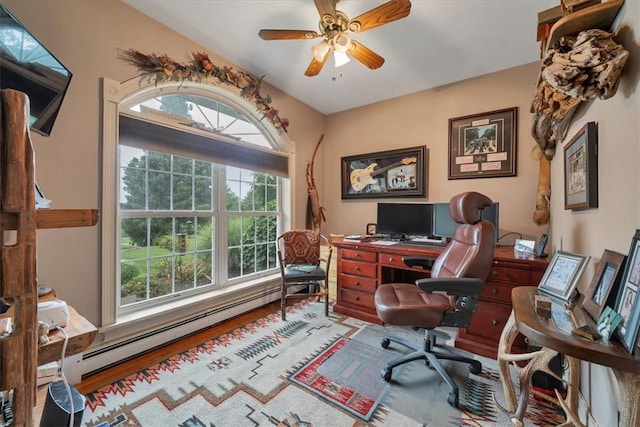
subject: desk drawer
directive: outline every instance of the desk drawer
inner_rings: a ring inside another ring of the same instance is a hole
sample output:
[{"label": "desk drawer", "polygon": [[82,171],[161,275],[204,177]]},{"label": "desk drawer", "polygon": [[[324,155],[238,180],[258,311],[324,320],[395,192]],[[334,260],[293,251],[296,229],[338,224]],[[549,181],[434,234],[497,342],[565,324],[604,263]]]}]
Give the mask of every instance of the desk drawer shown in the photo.
[{"label": "desk drawer", "polygon": [[403,269],[409,269],[409,267],[403,262],[403,255],[383,253],[379,253],[379,262],[381,265]]},{"label": "desk drawer", "polygon": [[342,249],[341,252],[343,260],[347,259],[375,263],[377,260],[377,254],[374,252],[350,249]]},{"label": "desk drawer", "polygon": [[341,263],[341,273],[349,274],[359,276],[377,278],[377,267],[375,263],[368,263],[356,261],[351,261],[343,259]]},{"label": "desk drawer", "polygon": [[373,278],[367,278],[342,274],[341,273],[340,282],[341,287],[350,289],[362,292],[375,293],[376,288],[377,280]]},{"label": "desk drawer", "polygon": [[513,286],[497,282],[489,281],[485,283],[479,298],[486,300],[490,300],[502,303],[507,304],[511,307],[511,293]]},{"label": "desk drawer", "polygon": [[511,313],[511,306],[485,301],[480,301],[476,312],[474,315],[470,324],[464,332],[494,341],[496,345],[499,341],[502,331]]},{"label": "desk drawer", "polygon": [[368,311],[375,310],[374,301],[374,295],[371,293],[365,293],[351,290],[347,289],[341,289],[340,294],[341,302],[349,304],[354,305],[360,306],[364,308]]},{"label": "desk drawer", "polygon": [[529,270],[505,267],[496,266],[492,266],[488,276],[488,280],[495,281],[528,285],[532,283],[531,273]]}]

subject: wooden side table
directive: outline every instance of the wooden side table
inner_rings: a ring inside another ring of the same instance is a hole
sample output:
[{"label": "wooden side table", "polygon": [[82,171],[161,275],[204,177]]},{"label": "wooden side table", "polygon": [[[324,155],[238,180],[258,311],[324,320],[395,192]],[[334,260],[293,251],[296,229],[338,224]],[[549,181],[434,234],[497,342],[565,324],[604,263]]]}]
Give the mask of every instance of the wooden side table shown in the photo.
[{"label": "wooden side table", "polygon": [[[504,405],[496,401],[502,409],[511,414],[513,424],[521,426],[526,409],[531,376],[536,369],[552,373],[548,366],[549,361],[558,353],[566,355],[569,366],[568,390],[565,399],[556,392],[558,402],[565,412],[567,419],[563,426],[582,426],[578,415],[579,367],[582,360],[608,367],[612,369],[617,379],[620,392],[620,426],[633,426],[640,427],[640,406],[635,404],[640,391],[640,356],[630,355],[619,342],[592,341],[572,334],[570,327],[554,320],[540,317],[535,312],[534,300],[538,292],[538,287],[517,287],[512,290],[512,314],[501,335],[498,353],[498,364],[506,401]],[[519,332],[543,348],[539,351],[525,354],[510,354],[511,346]],[[509,365],[513,362],[521,362],[516,368],[520,387],[518,399],[511,377]],[[574,317],[593,326],[593,322],[580,306],[575,306],[573,312]]]},{"label": "wooden side table", "polygon": [[[92,344],[97,334],[97,328],[90,322],[76,311],[73,307],[68,305],[69,314],[70,318],[65,327],[68,336],[68,340],[65,355],[68,356],[83,352]],[[38,364],[39,366],[50,362],[60,360],[62,356],[62,350],[65,338],[63,333],[57,330],[49,331],[49,342],[45,344],[38,344]],[[39,298],[39,302],[57,299],[55,291],[43,297]]]}]

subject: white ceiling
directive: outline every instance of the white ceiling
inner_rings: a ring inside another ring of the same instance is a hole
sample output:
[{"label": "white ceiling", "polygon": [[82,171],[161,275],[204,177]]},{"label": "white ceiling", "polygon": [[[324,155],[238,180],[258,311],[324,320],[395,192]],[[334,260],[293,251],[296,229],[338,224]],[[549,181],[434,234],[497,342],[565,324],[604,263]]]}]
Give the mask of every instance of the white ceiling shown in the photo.
[{"label": "white ceiling", "polygon": [[[257,36],[261,28],[318,31],[319,15],[312,0],[121,0],[205,47],[209,52],[217,54],[256,76],[265,76],[264,80],[324,114],[329,114],[509,68],[539,60],[539,44],[536,40],[537,12],[559,5],[560,0],[413,0],[409,17],[354,35],[354,39],[384,57],[386,61],[382,67],[372,71],[354,59],[336,72],[331,58],[316,77],[306,77],[304,73],[312,57],[310,48],[321,39],[303,40],[265,41]],[[385,2],[385,0],[341,0],[336,8],[353,18]]]}]

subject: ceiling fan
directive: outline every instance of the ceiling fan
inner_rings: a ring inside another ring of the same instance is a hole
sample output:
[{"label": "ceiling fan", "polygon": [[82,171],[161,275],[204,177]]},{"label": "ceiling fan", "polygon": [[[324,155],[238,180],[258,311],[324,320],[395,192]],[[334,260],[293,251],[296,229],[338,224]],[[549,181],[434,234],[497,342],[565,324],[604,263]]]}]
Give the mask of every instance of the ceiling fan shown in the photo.
[{"label": "ceiling fan", "polygon": [[321,42],[312,47],[313,58],[305,72],[305,76],[317,76],[329,57],[329,53],[333,51],[337,67],[349,61],[349,55],[353,57],[369,68],[374,70],[382,66],[384,62],[384,58],[363,45],[352,39],[350,33],[359,33],[400,19],[409,15],[411,6],[410,0],[391,0],[350,20],[345,13],[336,9],[336,5],[339,0],[313,0],[320,16],[319,27],[320,31],[302,30],[262,29],[258,35],[265,40],[290,40],[324,38]]}]

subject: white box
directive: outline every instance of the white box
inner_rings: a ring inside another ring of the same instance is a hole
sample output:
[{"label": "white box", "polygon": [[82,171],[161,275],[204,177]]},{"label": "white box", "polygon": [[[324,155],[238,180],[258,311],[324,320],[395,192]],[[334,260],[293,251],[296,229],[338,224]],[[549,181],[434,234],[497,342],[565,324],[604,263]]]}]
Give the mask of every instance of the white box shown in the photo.
[{"label": "white box", "polygon": [[58,373],[59,366],[57,362],[51,362],[44,365],[39,366],[37,370],[37,387],[42,385],[47,384],[59,378]]}]

